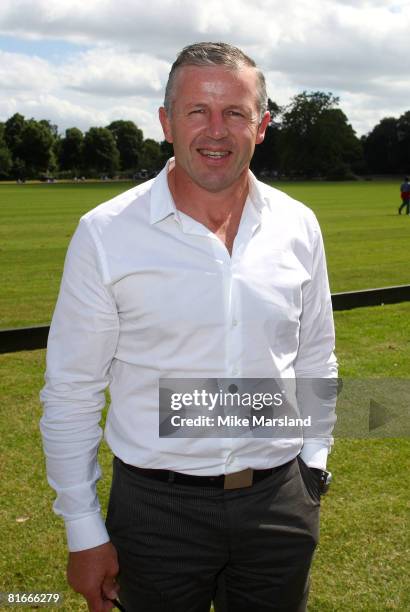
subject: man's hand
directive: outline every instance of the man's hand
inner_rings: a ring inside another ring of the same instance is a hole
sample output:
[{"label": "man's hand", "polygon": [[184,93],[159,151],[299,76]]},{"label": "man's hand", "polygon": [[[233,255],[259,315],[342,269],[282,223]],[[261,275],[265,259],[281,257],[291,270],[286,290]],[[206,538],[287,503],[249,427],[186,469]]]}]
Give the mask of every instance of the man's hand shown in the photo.
[{"label": "man's hand", "polygon": [[86,598],[90,612],[105,612],[111,610],[115,605],[109,600],[117,598],[118,587],[115,580],[119,570],[116,548],[109,542],[99,546],[81,551],[69,553],[69,557],[67,571],[67,577],[69,585],[77,592],[82,594]]}]

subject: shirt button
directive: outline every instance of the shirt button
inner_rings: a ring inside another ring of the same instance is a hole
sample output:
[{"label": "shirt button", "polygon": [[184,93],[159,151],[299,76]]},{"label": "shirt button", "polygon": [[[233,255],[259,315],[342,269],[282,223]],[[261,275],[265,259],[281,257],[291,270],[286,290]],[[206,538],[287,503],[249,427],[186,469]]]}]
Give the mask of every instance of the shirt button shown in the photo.
[{"label": "shirt button", "polygon": [[232,373],[235,376],[237,376],[239,372],[238,368],[233,368]]},{"label": "shirt button", "polygon": [[232,323],[233,327],[236,327],[238,325],[238,321],[235,319],[233,319]]}]

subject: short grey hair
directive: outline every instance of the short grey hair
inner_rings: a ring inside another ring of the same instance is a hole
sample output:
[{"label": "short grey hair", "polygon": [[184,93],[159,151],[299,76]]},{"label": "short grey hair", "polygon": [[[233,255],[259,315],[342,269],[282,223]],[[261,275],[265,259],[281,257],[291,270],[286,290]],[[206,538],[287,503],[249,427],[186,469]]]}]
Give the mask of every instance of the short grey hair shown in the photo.
[{"label": "short grey hair", "polygon": [[184,66],[212,66],[219,65],[224,66],[231,70],[238,70],[245,66],[254,68],[258,80],[257,93],[257,100],[260,119],[261,120],[268,107],[268,99],[266,89],[266,83],[264,75],[253,60],[238,48],[229,44],[221,42],[200,42],[184,47],[171,67],[165,92],[164,106],[168,114],[171,114],[172,106],[172,97],[174,90],[175,80],[178,69]]}]

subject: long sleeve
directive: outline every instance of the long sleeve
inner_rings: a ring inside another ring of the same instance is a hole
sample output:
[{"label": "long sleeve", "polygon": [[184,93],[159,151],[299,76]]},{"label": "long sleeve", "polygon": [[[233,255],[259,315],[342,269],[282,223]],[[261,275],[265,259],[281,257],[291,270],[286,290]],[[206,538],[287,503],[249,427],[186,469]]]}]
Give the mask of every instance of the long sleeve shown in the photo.
[{"label": "long sleeve", "polygon": [[100,475],[97,454],[102,435],[99,423],[105,402],[105,391],[110,381],[110,367],[117,346],[119,327],[117,308],[109,290],[103,283],[97,248],[88,228],[86,219],[82,219],[73,237],[67,254],[60,291],[52,322],[48,341],[46,383],[40,395],[45,410],[40,425],[46,458],[48,481],[58,494],[53,509],[65,519],[69,549],[73,551],[94,547],[109,540],[102,517],[96,491],[96,483]]},{"label": "long sleeve", "polygon": [[314,227],[311,278],[303,289],[303,308],[300,324],[299,348],[295,366],[298,394],[298,401],[303,418],[311,415],[313,423],[312,431],[304,430],[304,444],[301,454],[306,463],[312,467],[325,468],[327,455],[333,441],[331,434],[336,418],[335,414],[336,392],[337,363],[334,351],[335,338],[331,300],[322,235],[317,221],[314,216]]}]

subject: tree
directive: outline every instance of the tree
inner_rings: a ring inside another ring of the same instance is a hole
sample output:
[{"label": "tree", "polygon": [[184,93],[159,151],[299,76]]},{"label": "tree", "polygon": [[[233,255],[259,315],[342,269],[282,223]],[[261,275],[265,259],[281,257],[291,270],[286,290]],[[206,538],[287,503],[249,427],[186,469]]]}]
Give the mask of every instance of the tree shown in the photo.
[{"label": "tree", "polygon": [[173,145],[164,139],[160,144],[160,153],[161,153],[160,157],[159,166],[162,167],[165,165],[168,160],[174,156],[174,152]]},{"label": "tree", "polygon": [[399,117],[397,124],[398,155],[398,166],[397,170],[402,172],[402,174],[408,174],[410,167],[410,111],[407,111]]},{"label": "tree", "polygon": [[4,125],[4,139],[11,154],[12,158],[12,165],[11,174],[16,178],[24,178],[27,176],[37,177],[39,173],[46,172],[53,169],[55,165],[55,159],[53,148],[56,141],[57,130],[57,126],[53,125],[47,120],[43,120],[37,121],[33,119],[26,120],[23,115],[16,113],[6,121]]},{"label": "tree", "polygon": [[341,109],[336,108],[326,110],[319,119],[313,132],[316,145],[316,157],[315,161],[316,167],[321,169],[321,174],[328,178],[337,180],[349,177],[356,168],[359,168],[363,158],[363,151],[361,143],[357,137],[352,127],[348,122],[346,116]]},{"label": "tree", "polygon": [[397,119],[393,117],[388,117],[381,120],[366,137],[364,140],[364,150],[365,158],[369,171],[373,173],[393,173],[397,171],[399,157],[398,152]]},{"label": "tree", "polygon": [[345,114],[337,107],[339,99],[331,93],[317,91],[312,93],[303,92],[295,96],[283,114],[280,141],[280,161],[282,171],[289,174],[297,174],[309,177],[333,175],[336,179],[350,174],[352,165],[360,161],[362,155],[360,142],[357,138],[353,129],[348,123]]},{"label": "tree", "polygon": [[146,169],[150,172],[157,171],[161,167],[162,153],[161,148],[159,143],[152,139],[146,139],[144,142],[141,162],[140,167]]},{"label": "tree", "polygon": [[94,172],[108,174],[112,174],[119,169],[120,158],[113,134],[109,129],[100,127],[91,127],[86,134],[84,140],[84,162],[89,171]]},{"label": "tree", "polygon": [[61,139],[59,146],[59,162],[61,170],[70,170],[75,174],[79,174],[80,170],[83,166],[83,159],[84,137],[83,133],[78,128],[75,127],[66,129],[65,133],[65,137]]},{"label": "tree", "polygon": [[53,138],[56,139],[58,136],[58,126],[45,119],[42,119],[38,121],[38,123],[48,130]]},{"label": "tree", "polygon": [[18,152],[21,144],[21,140],[22,134],[26,121],[23,115],[16,113],[6,121],[4,125],[4,138],[8,148],[12,155],[14,157],[18,156]]},{"label": "tree", "polygon": [[0,143],[0,180],[8,178],[13,165],[11,153],[4,143]]},{"label": "tree", "polygon": [[5,129],[4,123],[0,123],[0,179],[4,179],[8,178],[9,174],[12,167],[12,158],[11,153],[6,143],[4,135]]},{"label": "tree", "polygon": [[26,121],[22,130],[20,138],[20,143],[16,152],[16,158],[23,160],[28,176],[36,176],[42,172],[47,173],[55,163],[53,152],[54,137],[51,131],[44,123],[35,121],[34,118]]},{"label": "tree", "polygon": [[398,174],[396,173],[408,174],[410,167],[410,111],[406,111],[397,119],[394,117],[384,117],[363,139],[364,154],[368,170],[373,173],[382,174]]},{"label": "tree", "polygon": [[12,165],[11,174],[13,178],[18,180],[19,179],[24,180],[26,179],[28,174],[25,162],[21,159],[18,157],[14,157]]},{"label": "tree", "polygon": [[268,109],[271,116],[271,120],[266,130],[263,142],[255,147],[255,151],[251,163],[251,170],[257,174],[264,172],[272,173],[278,170],[279,162],[279,155],[278,146],[280,125],[277,119],[281,112],[281,107],[269,98],[268,101]]},{"label": "tree", "polygon": [[120,155],[120,165],[122,170],[137,170],[142,153],[143,145],[143,132],[131,121],[117,120],[107,126],[114,136],[115,142]]}]

